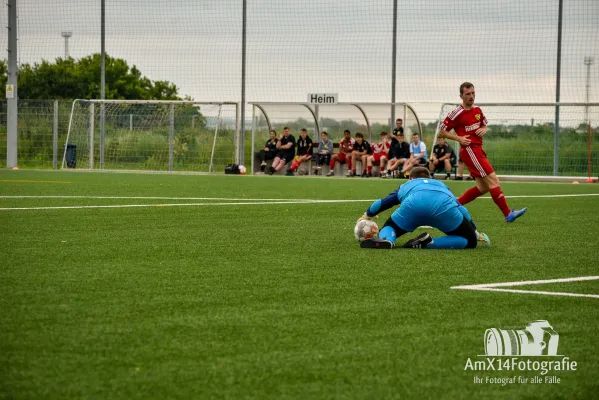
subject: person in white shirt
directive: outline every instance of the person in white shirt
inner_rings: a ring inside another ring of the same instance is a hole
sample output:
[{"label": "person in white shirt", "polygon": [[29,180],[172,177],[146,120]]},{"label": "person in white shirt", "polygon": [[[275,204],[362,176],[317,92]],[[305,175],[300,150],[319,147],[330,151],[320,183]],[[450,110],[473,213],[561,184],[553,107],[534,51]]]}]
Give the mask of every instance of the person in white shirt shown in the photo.
[{"label": "person in white shirt", "polygon": [[423,166],[427,164],[427,151],[426,146],[424,142],[420,141],[418,133],[413,133],[412,137],[413,141],[410,145],[410,158],[405,163],[401,171],[401,174],[404,174],[408,171],[415,166]]}]

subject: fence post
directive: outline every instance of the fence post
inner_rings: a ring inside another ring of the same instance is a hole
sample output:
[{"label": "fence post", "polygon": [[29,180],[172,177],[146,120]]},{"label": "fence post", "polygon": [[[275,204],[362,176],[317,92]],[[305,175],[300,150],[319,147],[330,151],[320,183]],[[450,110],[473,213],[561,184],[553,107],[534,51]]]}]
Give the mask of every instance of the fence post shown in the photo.
[{"label": "fence post", "polygon": [[57,169],[58,146],[58,102],[56,99],[54,102],[53,125],[53,169]]},{"label": "fence post", "polygon": [[89,117],[90,140],[89,147],[89,168],[92,169],[94,168],[94,121],[95,123],[94,116],[94,112],[95,104],[92,102],[90,106]]},{"label": "fence post", "polygon": [[129,117],[129,125],[130,125],[129,127],[131,132],[133,129],[133,114],[130,114]]},{"label": "fence post", "polygon": [[174,161],[174,103],[171,103],[170,106],[169,130],[169,171],[173,171]]}]

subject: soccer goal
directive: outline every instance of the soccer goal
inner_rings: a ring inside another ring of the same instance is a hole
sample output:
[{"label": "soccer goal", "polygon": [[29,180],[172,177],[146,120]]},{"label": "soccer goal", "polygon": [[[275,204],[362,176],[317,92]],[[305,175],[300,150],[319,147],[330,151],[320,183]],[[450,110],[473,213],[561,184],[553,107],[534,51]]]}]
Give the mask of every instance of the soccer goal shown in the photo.
[{"label": "soccer goal", "polygon": [[73,102],[70,115],[67,138],[63,154],[62,168],[121,170],[181,171],[213,172],[222,169],[228,164],[237,161],[239,144],[239,105],[235,102],[155,101],[85,100],[78,99]]},{"label": "soccer goal", "polygon": [[[498,174],[539,176],[559,175],[564,176],[596,176],[599,169],[599,142],[597,138],[597,128],[599,124],[599,103],[478,103],[487,119],[489,130],[484,137],[484,148],[490,161]],[[438,124],[435,136],[436,141],[439,125],[450,112],[460,104],[443,104],[440,111]],[[458,152],[459,146],[458,142],[449,141]],[[556,120],[559,129],[555,130]]]}]

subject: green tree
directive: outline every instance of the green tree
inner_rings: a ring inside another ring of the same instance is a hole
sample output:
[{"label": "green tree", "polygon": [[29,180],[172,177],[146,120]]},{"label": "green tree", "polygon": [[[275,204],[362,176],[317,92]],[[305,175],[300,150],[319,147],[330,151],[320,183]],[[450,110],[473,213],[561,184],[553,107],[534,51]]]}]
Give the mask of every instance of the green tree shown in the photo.
[{"label": "green tree", "polygon": [[[72,99],[77,98],[96,99],[100,98],[100,82],[101,60],[100,54],[94,54],[77,60],[57,58],[54,63],[44,60],[40,63],[28,64],[21,64],[18,70],[18,96],[22,99]],[[111,57],[107,55],[105,63],[106,69],[106,99],[133,100],[182,100],[178,95],[178,89],[176,85],[167,81],[153,81],[142,75],[141,71],[135,66],[130,67],[125,60]],[[7,80],[7,65],[5,60],[0,60],[0,87],[4,87]]]}]

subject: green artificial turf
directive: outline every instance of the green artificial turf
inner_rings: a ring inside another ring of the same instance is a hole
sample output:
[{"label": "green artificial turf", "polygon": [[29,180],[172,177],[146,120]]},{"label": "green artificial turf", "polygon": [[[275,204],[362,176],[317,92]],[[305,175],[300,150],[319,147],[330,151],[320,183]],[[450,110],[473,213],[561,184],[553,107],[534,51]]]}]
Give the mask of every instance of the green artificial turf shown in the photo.
[{"label": "green artificial turf", "polygon": [[[352,235],[355,222],[373,200],[387,195],[403,181],[374,179],[226,176],[25,171],[0,171],[0,196],[0,208],[23,207],[27,210],[0,210],[0,399],[131,398],[274,398],[594,398],[599,391],[599,299],[449,289],[453,286],[599,275],[599,196],[507,198],[510,206],[529,207],[528,214],[508,225],[491,199],[481,198],[467,205],[479,229],[491,237],[492,247],[460,251],[405,250],[361,250]],[[484,353],[483,337],[486,329],[522,326],[539,319],[548,320],[559,335],[559,353],[577,362],[577,370],[547,373],[560,378],[560,383],[518,384],[474,383],[474,377],[544,376],[534,371],[465,371],[466,361]],[[506,196],[599,194],[599,185],[505,183],[501,184]],[[515,289],[599,294],[597,281],[522,286]],[[343,200],[347,202],[274,204],[275,200],[227,200],[223,199],[290,199]],[[64,207],[161,204],[149,207],[30,209],[34,207]],[[449,181],[450,188],[458,195],[473,183]],[[62,198],[17,198],[13,196],[66,196]],[[377,221],[380,227],[391,213],[387,210]],[[264,204],[222,205],[239,201]]]}]

